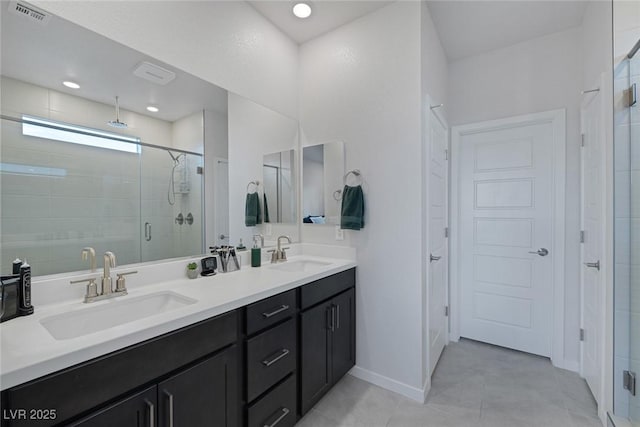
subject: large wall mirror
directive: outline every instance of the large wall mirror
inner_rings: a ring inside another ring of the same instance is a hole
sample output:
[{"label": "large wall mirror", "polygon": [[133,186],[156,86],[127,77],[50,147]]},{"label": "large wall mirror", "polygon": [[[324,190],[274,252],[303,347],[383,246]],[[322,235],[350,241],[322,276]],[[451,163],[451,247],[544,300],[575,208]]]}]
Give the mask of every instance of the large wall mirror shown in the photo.
[{"label": "large wall mirror", "polygon": [[303,147],[303,187],[302,185],[303,202],[302,223],[307,224],[329,224],[334,225],[340,223],[341,192],[344,185],[343,178],[345,169],[344,144],[341,140],[322,144],[307,146]]},{"label": "large wall mirror", "polygon": [[[238,237],[230,236],[233,221],[230,217],[231,181],[234,161],[241,165],[249,160],[237,155],[233,161],[229,158],[229,93],[221,88],[53,15],[45,25],[15,14],[3,12],[1,24],[2,156],[0,161],[1,233],[0,251],[1,271],[7,274],[15,257],[28,260],[37,276],[85,270],[89,264],[80,257],[82,247],[91,246],[100,254],[108,250],[116,254],[119,265],[161,260],[202,254],[208,246],[235,243]],[[253,122],[240,122],[248,130]],[[260,106],[276,118],[279,114]]]}]

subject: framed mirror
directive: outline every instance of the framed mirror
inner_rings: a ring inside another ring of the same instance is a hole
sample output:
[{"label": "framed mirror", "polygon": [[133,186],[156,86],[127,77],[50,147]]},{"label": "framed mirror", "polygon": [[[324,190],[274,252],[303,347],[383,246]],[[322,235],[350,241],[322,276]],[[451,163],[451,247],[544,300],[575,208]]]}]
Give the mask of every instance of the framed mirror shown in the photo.
[{"label": "framed mirror", "polygon": [[307,146],[303,147],[302,186],[302,224],[327,224],[334,225],[340,223],[341,195],[342,189],[344,185],[343,178],[345,171],[344,143],[339,141]]}]

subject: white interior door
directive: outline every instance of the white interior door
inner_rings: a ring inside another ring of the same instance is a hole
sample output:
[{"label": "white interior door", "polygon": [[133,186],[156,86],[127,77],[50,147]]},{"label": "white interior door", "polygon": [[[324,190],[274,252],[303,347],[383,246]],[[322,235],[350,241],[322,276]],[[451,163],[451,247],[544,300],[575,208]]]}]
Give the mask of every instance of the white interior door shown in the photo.
[{"label": "white interior door", "polygon": [[446,311],[448,304],[448,248],[445,230],[447,226],[448,216],[447,202],[448,186],[448,132],[446,126],[432,109],[429,118],[429,171],[428,182],[429,193],[428,197],[429,249],[428,271],[429,295],[429,356],[430,374],[432,374],[445,346],[448,341],[448,320]]},{"label": "white interior door", "polygon": [[605,299],[605,290],[602,281],[603,275],[600,264],[603,257],[604,230],[603,217],[603,186],[604,180],[602,114],[600,93],[596,92],[588,95],[582,110],[582,130],[583,136],[581,181],[582,191],[581,213],[582,219],[583,240],[581,253],[582,269],[581,275],[582,281],[582,327],[584,334],[582,345],[582,372],[596,400],[600,402],[602,394],[603,332],[603,306]]},{"label": "white interior door", "polygon": [[517,117],[485,124],[476,124],[474,131],[461,134],[459,141],[458,203],[459,215],[459,253],[460,336],[540,355],[551,356],[552,347],[554,308],[553,288],[554,218],[554,147],[556,131],[553,120],[533,120]]}]

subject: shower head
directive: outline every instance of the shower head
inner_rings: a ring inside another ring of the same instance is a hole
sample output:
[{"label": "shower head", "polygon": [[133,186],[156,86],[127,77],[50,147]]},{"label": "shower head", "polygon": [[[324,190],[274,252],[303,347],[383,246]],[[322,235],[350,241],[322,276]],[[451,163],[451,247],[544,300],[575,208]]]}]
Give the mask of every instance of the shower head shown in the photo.
[{"label": "shower head", "polygon": [[119,98],[117,95],[115,98],[116,118],[116,120],[112,120],[107,122],[107,124],[113,127],[118,128],[127,128],[128,125],[125,123],[120,121],[119,118]]}]

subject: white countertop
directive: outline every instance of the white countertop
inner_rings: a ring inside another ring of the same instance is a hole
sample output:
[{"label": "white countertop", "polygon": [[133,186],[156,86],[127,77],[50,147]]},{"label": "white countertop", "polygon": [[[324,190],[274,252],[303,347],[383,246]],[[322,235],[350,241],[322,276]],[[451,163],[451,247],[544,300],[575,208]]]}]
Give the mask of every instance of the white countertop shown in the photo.
[{"label": "white countertop", "polygon": [[[260,268],[253,268],[245,264],[240,271],[193,279],[180,278],[154,284],[142,284],[143,280],[138,277],[139,286],[128,286],[128,295],[88,304],[83,303],[81,298],[59,302],[37,305],[33,315],[10,320],[0,325],[0,389],[6,389],[114,351],[215,316],[356,266],[354,253],[342,250],[332,251],[326,247],[318,249],[309,245],[298,245],[299,249],[290,251],[289,262],[299,259],[317,260],[329,264],[311,273],[283,271],[272,268],[269,263],[263,263]],[[171,291],[196,300],[196,303],[177,308],[141,319],[75,338],[60,340],[55,340],[39,321],[56,314],[80,310],[86,310],[115,301],[164,291]],[[317,254],[340,256],[340,258],[321,256]],[[33,285],[34,294],[38,292],[38,286]],[[167,268],[160,264],[155,269]],[[187,259],[181,262],[186,265]]]}]

